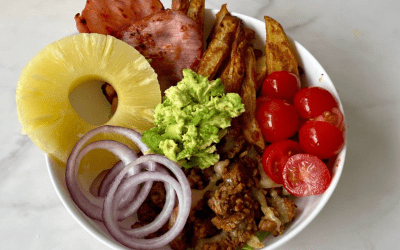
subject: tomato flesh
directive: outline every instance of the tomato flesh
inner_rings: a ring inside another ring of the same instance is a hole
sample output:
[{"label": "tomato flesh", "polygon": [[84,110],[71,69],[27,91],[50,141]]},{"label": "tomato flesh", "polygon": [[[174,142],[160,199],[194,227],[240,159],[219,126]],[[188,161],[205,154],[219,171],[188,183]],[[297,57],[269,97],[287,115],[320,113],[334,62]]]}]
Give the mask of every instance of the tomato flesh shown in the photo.
[{"label": "tomato flesh", "polygon": [[287,161],[292,155],[297,154],[302,152],[301,149],[300,144],[294,141],[290,140],[283,140],[281,141],[275,142],[271,144],[264,150],[262,158],[262,162],[263,168],[266,173],[275,183],[279,184],[283,184],[282,174],[282,170]]},{"label": "tomato flesh", "polygon": [[268,75],[266,79],[264,80],[261,91],[262,96],[267,96],[271,98],[281,99],[286,100],[292,102],[295,95],[300,89],[300,80],[297,75],[287,71],[277,71]]},{"label": "tomato flesh", "polygon": [[293,195],[297,196],[301,196],[318,195],[324,193],[329,186],[331,181],[331,176],[329,171],[324,162],[316,156],[309,154],[297,154],[290,157],[287,161],[282,171],[283,185],[286,190]]},{"label": "tomato flesh", "polygon": [[342,132],[338,128],[331,124],[327,122],[321,121],[309,121],[300,128],[299,133],[299,142],[301,147],[304,152],[315,155],[322,159],[327,159],[339,153],[344,145],[344,137]]},{"label": "tomato flesh", "polygon": [[298,115],[294,106],[290,104],[286,101],[279,99],[266,99],[268,100],[259,101],[257,107],[255,116],[260,127],[265,140],[270,143],[289,138],[295,134],[298,130],[300,121]]},{"label": "tomato flesh", "polygon": [[327,90],[323,88],[319,87],[306,87],[297,92],[294,98],[294,105],[299,114],[301,118],[309,118],[316,117],[322,114],[326,111],[330,111],[334,108],[338,108],[338,104],[332,94]]}]

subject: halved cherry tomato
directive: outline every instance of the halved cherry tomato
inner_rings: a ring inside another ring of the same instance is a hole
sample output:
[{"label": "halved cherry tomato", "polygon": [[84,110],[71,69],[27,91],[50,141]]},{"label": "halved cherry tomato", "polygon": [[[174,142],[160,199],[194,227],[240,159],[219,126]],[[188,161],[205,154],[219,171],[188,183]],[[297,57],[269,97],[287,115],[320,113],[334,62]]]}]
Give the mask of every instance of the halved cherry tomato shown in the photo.
[{"label": "halved cherry tomato", "polygon": [[283,141],[278,141],[271,144],[264,150],[262,158],[262,164],[265,172],[275,183],[279,184],[283,184],[282,174],[282,170],[287,161],[292,155],[297,154],[302,152],[300,145],[296,142],[291,140],[281,140]]},{"label": "halved cherry tomato", "polygon": [[294,98],[294,105],[299,114],[303,118],[309,118],[316,117],[322,114],[326,111],[330,111],[334,108],[338,108],[338,105],[335,99],[329,91],[320,87],[306,87],[297,92]]},{"label": "halved cherry tomato", "polygon": [[257,107],[255,116],[260,127],[265,140],[268,142],[273,142],[281,140],[286,139],[292,136],[298,131],[299,125],[299,117],[294,106],[290,104],[286,101],[279,99],[268,99],[264,101],[259,101]]},{"label": "halved cherry tomato", "polygon": [[310,120],[320,121],[324,121],[330,123],[342,131],[344,130],[344,118],[343,113],[338,109],[340,108],[333,108],[332,110],[323,112],[324,113],[316,117],[310,118]]},{"label": "halved cherry tomato", "polygon": [[318,195],[324,193],[329,186],[331,181],[331,176],[329,171],[324,162],[316,156],[309,154],[297,154],[290,157],[286,163],[283,169],[282,173],[283,181],[283,185],[286,190],[293,195],[297,196],[301,196]]},{"label": "halved cherry tomato", "polygon": [[287,71],[277,71],[268,75],[266,79],[264,80],[261,91],[262,96],[267,96],[271,98],[282,99],[287,101],[292,102],[295,95],[300,89],[301,83],[300,85],[300,80],[297,75]]},{"label": "halved cherry tomato", "polygon": [[344,145],[344,137],[342,132],[338,128],[331,124],[327,122],[321,121],[309,121],[300,128],[299,133],[299,142],[301,147],[304,152],[315,155],[322,159],[326,159],[338,154]]}]

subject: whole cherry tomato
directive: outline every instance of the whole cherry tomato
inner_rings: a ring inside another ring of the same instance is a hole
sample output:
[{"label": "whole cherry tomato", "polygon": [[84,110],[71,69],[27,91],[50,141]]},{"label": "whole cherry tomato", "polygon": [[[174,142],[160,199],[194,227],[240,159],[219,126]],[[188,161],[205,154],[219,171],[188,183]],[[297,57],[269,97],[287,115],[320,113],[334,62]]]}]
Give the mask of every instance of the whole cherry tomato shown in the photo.
[{"label": "whole cherry tomato", "polygon": [[302,152],[301,148],[298,142],[290,140],[281,140],[271,144],[264,150],[262,158],[262,164],[265,172],[275,183],[279,184],[283,184],[282,174],[282,170],[287,161],[292,155],[297,154]]},{"label": "whole cherry tomato", "polygon": [[297,75],[287,71],[277,71],[268,75],[266,79],[264,80],[261,91],[262,96],[267,96],[271,98],[282,99],[287,101],[292,102],[295,95],[300,89],[301,83],[300,85],[300,80]]},{"label": "whole cherry tomato", "polygon": [[297,92],[294,98],[294,105],[299,114],[301,118],[309,118],[316,117],[322,114],[326,111],[330,111],[334,108],[338,108],[338,105],[335,99],[329,91],[320,87],[306,87]]},{"label": "whole cherry tomato", "polygon": [[301,147],[304,152],[315,155],[322,159],[326,159],[338,154],[344,145],[344,137],[342,132],[338,128],[331,124],[327,122],[321,121],[309,121],[300,128],[299,133],[299,142]]},{"label": "whole cherry tomato", "polygon": [[290,104],[286,101],[279,99],[270,99],[263,101],[259,102],[257,107],[255,116],[260,127],[265,140],[270,143],[281,140],[286,139],[292,136],[298,131],[299,125],[299,117],[294,106]]},{"label": "whole cherry tomato", "polygon": [[283,185],[286,190],[293,195],[297,196],[301,196],[318,195],[324,193],[329,186],[331,181],[331,176],[329,171],[324,162],[316,156],[309,154],[297,154],[290,157],[283,168],[282,173],[283,181]]}]

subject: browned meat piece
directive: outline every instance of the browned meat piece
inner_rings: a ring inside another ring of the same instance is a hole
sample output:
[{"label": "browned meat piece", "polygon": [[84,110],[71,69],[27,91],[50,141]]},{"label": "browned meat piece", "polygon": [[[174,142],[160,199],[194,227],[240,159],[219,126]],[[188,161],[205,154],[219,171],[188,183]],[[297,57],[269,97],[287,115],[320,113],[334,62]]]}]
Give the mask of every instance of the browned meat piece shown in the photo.
[{"label": "browned meat piece", "polygon": [[148,59],[151,59],[151,65],[157,74],[162,94],[169,87],[174,85],[183,78],[182,70],[188,68],[195,69],[199,62],[203,51],[203,38],[197,24],[189,17],[179,12],[167,9],[146,17],[133,23],[119,35],[121,39],[137,49],[143,55]]},{"label": "browned meat piece", "polygon": [[[277,236],[283,232],[283,229],[282,224],[279,230],[277,228],[278,225],[277,225],[276,221],[275,221],[271,219],[266,216],[263,216],[258,226],[258,228],[260,231],[264,231],[272,233],[275,236]],[[273,212],[276,217],[279,217],[279,213],[273,208],[271,208],[269,209]]]},{"label": "browned meat piece", "polygon": [[231,159],[235,157],[243,148],[246,142],[246,141],[242,134],[241,128],[239,122],[239,117],[235,118],[233,118],[232,121],[231,126],[226,130],[228,131],[226,135],[221,139],[221,141],[217,147],[218,152],[221,156],[222,159]]},{"label": "browned meat piece", "polygon": [[179,11],[183,13],[187,13],[189,7],[190,1],[188,0],[172,0],[171,10]]},{"label": "browned meat piece", "polygon": [[252,179],[252,168],[245,166],[243,162],[241,161],[235,161],[234,163],[229,166],[229,169],[227,173],[223,174],[222,179],[226,182],[234,186],[236,186],[240,184],[244,184],[246,186],[244,187],[249,187],[253,186],[254,183]]},{"label": "browned meat piece", "polygon": [[[224,245],[224,249],[229,249],[226,247],[233,245],[235,248],[244,246],[247,241],[256,230],[257,232],[257,226],[254,217],[254,211],[259,209],[259,204],[252,197],[249,190],[244,188],[246,187],[242,182],[235,186],[225,181],[208,201],[208,204],[212,210],[216,213],[216,217],[212,218],[212,223],[219,229],[223,229],[226,233],[226,237],[224,241],[222,241],[229,245]],[[222,242],[219,243],[221,246]]]},{"label": "browned meat piece", "polygon": [[154,183],[150,191],[150,199],[152,203],[156,206],[163,209],[165,201],[166,197],[166,193],[164,185],[162,182],[154,182]]},{"label": "browned meat piece", "polygon": [[131,21],[136,21],[164,9],[162,3],[158,0],[87,0],[85,7],[81,14],[76,14],[75,19],[77,28],[80,33],[95,33],[112,35],[129,26]]},{"label": "browned meat piece", "polygon": [[[223,249],[218,242],[214,242],[212,243],[204,243],[201,247],[202,250],[223,250]],[[196,250],[201,249],[196,247]]]},{"label": "browned meat piece", "polygon": [[265,147],[265,144],[261,129],[255,117],[256,107],[256,62],[254,52],[251,46],[246,49],[245,57],[246,65],[246,75],[242,85],[240,94],[242,98],[243,102],[245,106],[245,111],[240,117],[242,125],[243,131],[244,136],[249,143],[258,146],[262,151]]},{"label": "browned meat piece", "polygon": [[196,189],[201,190],[205,188],[208,183],[206,176],[203,175],[201,169],[197,168],[193,168],[186,171],[190,173],[188,174],[187,175],[187,176],[191,189]]},{"label": "browned meat piece", "polygon": [[148,223],[152,222],[161,211],[164,205],[165,201],[166,193],[164,185],[162,182],[154,182],[149,195],[139,209],[137,213],[139,221],[142,223],[148,224]]},{"label": "browned meat piece", "polygon": [[275,189],[271,189],[271,198],[266,199],[270,205],[271,204],[273,208],[277,210],[279,214],[279,219],[283,222],[281,223],[285,224],[293,220],[296,210],[296,206],[293,200],[291,200],[286,197],[281,197]]},{"label": "browned meat piece", "polygon": [[137,212],[138,218],[141,223],[147,224],[153,221],[159,213],[161,211],[151,203],[150,199],[146,199],[145,201],[138,210]]},{"label": "browned meat piece", "polygon": [[192,240],[194,243],[195,246],[199,240],[206,238],[216,233],[217,231],[216,227],[214,226],[209,218],[203,219],[199,218],[195,218],[197,219],[193,222],[193,238]]},{"label": "browned meat piece", "polygon": [[183,231],[172,241],[169,244],[170,247],[175,250],[185,250],[189,248],[190,246],[190,244],[188,242],[186,230],[186,226]]}]

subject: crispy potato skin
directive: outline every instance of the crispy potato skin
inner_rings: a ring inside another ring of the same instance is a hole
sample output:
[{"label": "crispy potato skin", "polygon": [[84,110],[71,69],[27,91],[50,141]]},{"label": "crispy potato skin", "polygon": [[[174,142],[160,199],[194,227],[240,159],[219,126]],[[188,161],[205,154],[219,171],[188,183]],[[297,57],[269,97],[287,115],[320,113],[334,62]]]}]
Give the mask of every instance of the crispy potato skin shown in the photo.
[{"label": "crispy potato skin", "polygon": [[225,60],[229,55],[231,50],[231,46],[234,39],[236,30],[239,25],[240,21],[237,17],[226,15],[222,21],[219,29],[215,36],[212,40],[205,52],[198,66],[197,73],[204,76],[209,78],[210,80],[214,78],[221,66]]},{"label": "crispy potato skin", "polygon": [[293,73],[299,76],[298,65],[298,61],[294,49],[290,43],[281,25],[275,20],[270,17],[265,16],[266,36],[266,45],[265,50],[266,54],[267,74],[268,75],[276,71],[288,71]]},{"label": "crispy potato skin", "polygon": [[198,25],[200,30],[203,31],[204,27],[204,20],[205,4],[205,0],[191,0],[189,4],[187,12],[187,16],[194,20]]},{"label": "crispy potato skin", "polygon": [[235,34],[235,38],[233,42],[229,60],[220,77],[225,87],[225,92],[230,92],[239,93],[241,88],[245,73],[245,53],[249,42],[246,38],[246,34],[244,26],[241,21],[237,29]]},{"label": "crispy potato skin", "polygon": [[222,21],[226,15],[230,15],[230,14],[227,8],[227,4],[223,4],[221,7],[221,8],[217,14],[216,13],[216,18],[214,24],[210,33],[207,39],[207,44],[209,44],[215,36],[220,27],[220,25]]},{"label": "crispy potato skin", "polygon": [[246,70],[246,75],[241,88],[241,93],[242,100],[245,106],[245,111],[240,117],[242,125],[244,137],[249,143],[258,146],[262,151],[265,147],[265,144],[261,130],[259,125],[255,117],[256,105],[256,62],[253,47],[248,46],[245,52]]},{"label": "crispy potato skin", "polygon": [[256,91],[259,91],[267,75],[267,66],[266,57],[265,55],[261,55],[256,61]]}]

